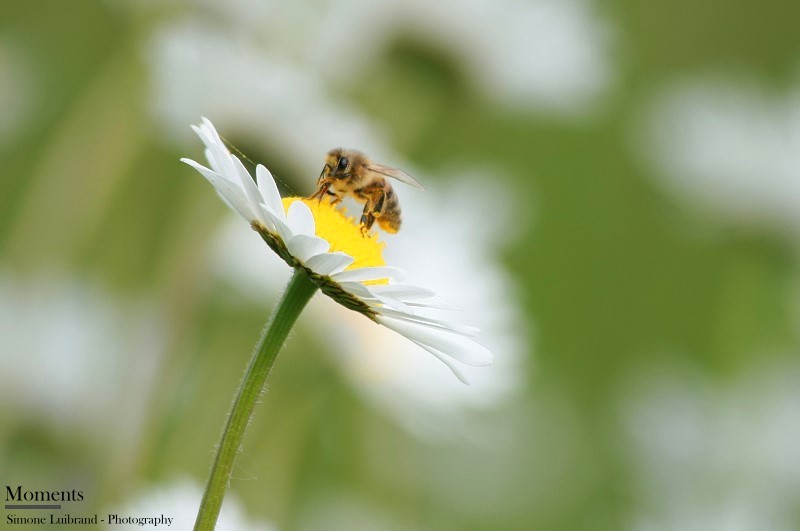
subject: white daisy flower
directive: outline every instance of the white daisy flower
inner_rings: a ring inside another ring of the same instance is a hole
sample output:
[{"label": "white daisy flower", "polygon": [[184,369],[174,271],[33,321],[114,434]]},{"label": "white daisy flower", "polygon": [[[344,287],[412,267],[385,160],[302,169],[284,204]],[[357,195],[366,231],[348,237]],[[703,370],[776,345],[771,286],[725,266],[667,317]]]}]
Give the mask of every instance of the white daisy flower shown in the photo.
[{"label": "white daisy flower", "polygon": [[281,198],[272,175],[263,165],[257,165],[255,182],[240,160],[229,152],[210,121],[204,118],[202,125],[192,127],[206,146],[205,153],[210,169],[190,159],[180,159],[199,171],[214,187],[223,200],[258,232],[271,249],[292,267],[302,269],[321,291],[340,304],[407,338],[440,360],[462,381],[467,382],[454,361],[473,366],[489,366],[493,359],[490,351],[475,341],[478,329],[424,316],[417,312],[427,308],[452,309],[445,301],[428,289],[396,282],[404,276],[401,270],[387,266],[382,256],[383,244],[375,233],[363,235],[360,226],[328,202],[297,197]]}]

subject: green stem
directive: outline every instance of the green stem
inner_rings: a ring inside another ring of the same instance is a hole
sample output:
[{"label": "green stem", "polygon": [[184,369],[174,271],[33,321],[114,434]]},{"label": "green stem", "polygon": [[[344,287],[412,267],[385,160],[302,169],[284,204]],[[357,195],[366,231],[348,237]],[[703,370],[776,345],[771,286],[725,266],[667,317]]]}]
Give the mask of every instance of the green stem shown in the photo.
[{"label": "green stem", "polygon": [[214,461],[194,526],[194,531],[212,531],[216,523],[225,493],[229,485],[235,459],[242,443],[244,433],[267,378],[280,350],[296,320],[317,289],[304,271],[298,268],[294,273],[285,291],[259,341],[258,345],[237,393],[219,442]]}]

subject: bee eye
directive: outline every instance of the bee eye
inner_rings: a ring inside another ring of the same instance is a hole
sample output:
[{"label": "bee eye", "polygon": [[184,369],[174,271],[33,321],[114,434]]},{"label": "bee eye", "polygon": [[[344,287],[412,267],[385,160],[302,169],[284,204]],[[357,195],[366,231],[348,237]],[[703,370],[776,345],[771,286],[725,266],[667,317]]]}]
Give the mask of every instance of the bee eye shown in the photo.
[{"label": "bee eye", "polygon": [[349,160],[345,157],[341,157],[338,162],[337,169],[337,171],[343,171],[347,168]]}]

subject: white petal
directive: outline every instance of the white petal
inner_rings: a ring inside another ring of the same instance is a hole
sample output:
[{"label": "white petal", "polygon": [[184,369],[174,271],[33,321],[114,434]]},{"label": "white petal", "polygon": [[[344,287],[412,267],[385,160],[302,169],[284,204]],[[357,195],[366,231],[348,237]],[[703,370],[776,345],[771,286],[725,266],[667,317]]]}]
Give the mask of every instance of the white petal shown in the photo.
[{"label": "white petal", "polygon": [[305,265],[320,275],[330,275],[343,270],[354,262],[354,257],[340,251],[336,251],[338,252],[321,254],[313,256],[306,261]]},{"label": "white petal", "polygon": [[202,142],[203,140],[204,144],[206,144],[205,139],[205,131],[202,125],[199,126],[192,124],[190,126],[193,131],[199,136]]},{"label": "white petal", "polygon": [[332,275],[333,279],[338,282],[351,281],[356,281],[360,282],[388,278],[396,278],[404,273],[396,267],[382,266],[378,267],[366,267],[345,271]]},{"label": "white petal", "polygon": [[201,122],[202,122],[200,127],[202,128],[213,138],[219,139],[219,136],[213,124],[206,116],[201,117]]},{"label": "white petal", "polygon": [[221,168],[216,159],[213,152],[210,148],[206,148],[204,151],[205,156],[212,170],[216,172],[221,175]]},{"label": "white petal", "polygon": [[377,319],[380,323],[411,340],[431,347],[465,364],[473,366],[487,366],[492,364],[493,358],[491,352],[471,339],[450,331],[442,330],[410,323],[407,320],[378,315]]},{"label": "white petal", "polygon": [[406,304],[413,307],[424,307],[452,311],[459,311],[461,308],[439,297],[434,297],[436,298],[427,299],[420,301],[406,301]]},{"label": "white petal", "polygon": [[212,183],[220,196],[227,201],[228,205],[243,217],[246,221],[251,222],[257,220],[258,216],[252,211],[252,207],[242,191],[223,179],[219,178],[217,183]]},{"label": "white petal", "polygon": [[[383,313],[385,309],[389,309],[392,308],[397,311],[402,315],[414,315],[414,310],[399,300],[389,296],[378,296],[377,300],[384,306],[377,306],[376,309],[379,313]],[[372,303],[371,306],[375,306]]]},{"label": "white petal", "polygon": [[213,180],[206,175],[207,172],[211,172],[216,177],[220,177],[214,171],[191,159],[187,158],[181,158],[180,161],[186,164],[191,166],[203,175],[210,181]]},{"label": "white petal", "polygon": [[202,122],[199,127],[200,131],[204,134],[206,143],[209,147],[214,146],[221,146],[225,152],[228,152],[223,143],[221,138],[212,122],[205,117],[200,118]]},{"label": "white petal", "polygon": [[344,289],[354,295],[362,299],[377,300],[374,296],[363,284],[356,282],[339,282],[339,285]]},{"label": "white petal", "polygon": [[393,297],[404,301],[433,298],[436,295],[433,291],[420,287],[402,284],[396,285],[378,285],[370,286],[369,289],[377,295],[384,295]]},{"label": "white petal", "polygon": [[468,337],[476,338],[481,330],[476,327],[452,323],[441,320],[407,312],[398,312],[389,308],[379,308],[378,312],[389,317],[393,317],[423,326],[428,326],[437,330],[443,330],[453,332]]},{"label": "white petal", "polygon": [[267,168],[260,164],[256,168],[257,186],[261,194],[263,202],[276,213],[282,215],[285,220],[285,215],[281,197],[276,184],[271,174]]},{"label": "white petal", "polygon": [[285,243],[290,253],[304,263],[313,256],[325,253],[329,250],[330,244],[325,240],[319,237],[302,234],[298,234],[293,236]]},{"label": "white petal", "polygon": [[298,199],[290,205],[287,215],[287,223],[293,234],[297,235],[302,234],[312,236],[315,234],[315,223],[312,212],[307,205]]},{"label": "white petal", "polygon": [[200,164],[193,160],[182,157],[181,161],[194,168],[202,175],[216,188],[218,188],[220,182],[230,185],[231,183],[222,178],[218,173]]},{"label": "white petal", "polygon": [[206,128],[202,126],[198,126],[192,125],[191,127],[206,147],[206,149],[210,149],[210,146],[214,144],[214,140],[209,134]]},{"label": "white petal", "polygon": [[263,215],[272,226],[268,228],[276,232],[283,242],[286,243],[292,236],[291,230],[285,222],[285,218],[280,218],[269,208],[262,204],[259,206]]},{"label": "white petal", "polygon": [[225,146],[211,122],[203,118],[203,124],[199,127],[192,126],[192,127],[209,150],[206,155],[215,170],[229,180],[236,180],[236,172],[230,157],[230,153]]},{"label": "white petal", "polygon": [[419,346],[434,356],[446,366],[447,366],[454,375],[463,383],[467,385],[470,385],[468,380],[458,367],[454,364],[452,360],[442,353],[437,350],[416,341],[411,340],[413,343]]},{"label": "white petal", "polygon": [[235,167],[241,184],[243,189],[253,208],[253,211],[260,214],[260,210],[259,205],[262,201],[260,192],[248,171],[237,157],[231,155],[231,159]]},{"label": "white petal", "polygon": [[380,313],[386,305],[387,306],[408,314],[413,315],[413,310],[401,301],[387,296],[379,296],[374,294],[365,286],[358,282],[346,281],[338,283],[342,288],[361,299]]},{"label": "white petal", "polygon": [[271,218],[267,214],[263,207],[263,205],[259,205],[258,209],[259,216],[259,220],[266,230],[273,234],[277,234],[278,232],[275,224]]},{"label": "white petal", "polygon": [[205,155],[212,169],[222,177],[229,181],[235,183],[238,187],[241,184],[237,176],[233,174],[226,174],[226,170],[224,166],[220,164],[218,158],[219,154],[215,155],[213,150],[209,148],[205,148]]},{"label": "white petal", "polygon": [[211,170],[190,159],[183,158],[181,161],[193,167],[207,179],[221,196],[226,200],[227,204],[249,222],[258,219],[254,212],[242,189],[230,182]]}]

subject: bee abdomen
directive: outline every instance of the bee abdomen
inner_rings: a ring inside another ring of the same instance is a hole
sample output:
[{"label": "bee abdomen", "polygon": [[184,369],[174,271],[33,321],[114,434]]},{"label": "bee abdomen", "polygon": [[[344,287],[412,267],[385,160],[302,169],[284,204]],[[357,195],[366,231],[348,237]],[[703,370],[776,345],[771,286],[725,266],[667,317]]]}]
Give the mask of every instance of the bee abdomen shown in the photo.
[{"label": "bee abdomen", "polygon": [[399,231],[401,224],[401,211],[397,197],[391,187],[387,187],[384,199],[384,203],[383,210],[380,216],[377,220],[381,228],[386,232],[395,233]]}]

